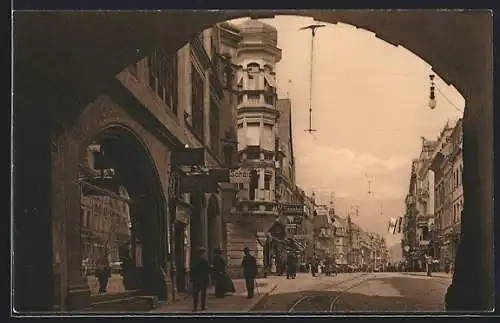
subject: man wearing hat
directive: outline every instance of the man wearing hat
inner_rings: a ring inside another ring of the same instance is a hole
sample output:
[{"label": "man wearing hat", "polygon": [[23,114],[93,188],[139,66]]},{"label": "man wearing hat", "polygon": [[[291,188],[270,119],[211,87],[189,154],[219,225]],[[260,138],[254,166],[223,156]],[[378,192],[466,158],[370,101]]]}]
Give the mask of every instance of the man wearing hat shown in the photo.
[{"label": "man wearing hat", "polygon": [[192,266],[190,274],[190,280],[192,284],[193,300],[193,311],[197,311],[198,303],[200,294],[201,292],[201,310],[206,310],[206,290],[209,284],[209,278],[213,270],[206,258],[206,250],[204,247],[200,247],[198,253],[198,258]]},{"label": "man wearing hat", "polygon": [[246,286],[248,298],[253,298],[254,294],[255,283],[255,279],[257,274],[257,269],[256,258],[250,254],[249,248],[245,247],[244,250],[244,256],[241,265],[243,269]]}]

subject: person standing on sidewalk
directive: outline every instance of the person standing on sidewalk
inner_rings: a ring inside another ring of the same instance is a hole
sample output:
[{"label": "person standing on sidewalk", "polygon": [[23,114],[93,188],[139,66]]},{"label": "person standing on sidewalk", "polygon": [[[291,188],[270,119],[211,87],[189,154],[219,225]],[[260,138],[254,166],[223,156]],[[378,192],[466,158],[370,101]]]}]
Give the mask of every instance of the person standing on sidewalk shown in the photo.
[{"label": "person standing on sidewalk", "polygon": [[98,279],[99,283],[99,293],[106,293],[107,289],[108,281],[111,276],[111,272],[110,263],[108,259],[108,256],[107,251],[104,251],[98,259],[96,263],[96,270],[95,275]]},{"label": "person standing on sidewalk", "polygon": [[431,256],[427,256],[427,276],[432,276],[432,258]]},{"label": "person standing on sidewalk", "polygon": [[250,250],[246,247],[244,249],[244,255],[241,266],[242,266],[244,275],[248,298],[253,298],[254,295],[255,281],[257,273],[257,269],[256,258],[250,254]]},{"label": "person standing on sidewalk", "polygon": [[209,284],[209,278],[213,270],[206,258],[206,249],[203,247],[201,247],[198,252],[198,258],[192,267],[190,274],[190,280],[192,285],[193,301],[193,311],[197,311],[200,294],[201,294],[201,310],[206,310],[206,291]]},{"label": "person standing on sidewalk", "polygon": [[234,284],[229,276],[226,271],[226,263],[222,256],[222,250],[216,247],[213,263],[215,274],[215,296],[218,298],[223,298],[226,293],[234,293],[235,291]]},{"label": "person standing on sidewalk", "polygon": [[298,257],[296,253],[294,252],[292,252],[289,264],[290,268],[290,277],[295,280],[298,267]]}]

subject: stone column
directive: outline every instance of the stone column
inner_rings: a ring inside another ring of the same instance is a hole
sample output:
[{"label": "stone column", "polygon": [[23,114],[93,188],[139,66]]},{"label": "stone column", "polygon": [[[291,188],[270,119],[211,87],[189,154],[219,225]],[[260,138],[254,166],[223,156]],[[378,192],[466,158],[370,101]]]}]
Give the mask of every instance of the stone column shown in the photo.
[{"label": "stone column", "polygon": [[66,310],[76,310],[85,308],[90,305],[90,293],[89,288],[82,275],[81,268],[82,255],[81,254],[81,237],[80,206],[81,202],[80,187],[78,183],[79,167],[80,162],[79,158],[81,154],[80,149],[84,149],[84,140],[75,136],[71,132],[67,132],[64,136],[64,147],[61,151],[58,157],[62,159],[60,166],[63,166],[59,169],[56,159],[53,171],[57,173],[62,171],[62,175],[57,182],[60,187],[61,191],[53,196],[54,206],[53,217],[60,219],[64,219],[64,228],[66,260],[67,280],[67,299]]},{"label": "stone column", "polygon": [[24,101],[22,95],[17,90],[14,103],[16,107],[14,122],[14,185],[13,189],[14,197],[14,229],[13,233],[14,245],[14,293],[13,308],[18,311],[45,311],[52,310],[54,305],[60,306],[62,301],[61,292],[62,279],[60,274],[55,275],[56,266],[53,262],[52,243],[52,231],[53,225],[51,217],[51,189],[52,185],[51,170],[51,149],[57,149],[57,144],[51,144],[49,124],[45,109],[39,108],[45,105],[39,101],[35,102]]},{"label": "stone column", "polygon": [[[493,127],[492,76],[491,67],[486,60],[484,77],[466,97],[466,106],[463,122],[463,150],[464,164],[463,177],[464,209],[461,218],[461,239],[456,257],[456,262],[453,283],[448,289],[446,297],[446,305],[448,310],[491,310],[494,306],[494,283],[493,236],[493,177]],[[491,41],[484,35],[485,41]]]}]

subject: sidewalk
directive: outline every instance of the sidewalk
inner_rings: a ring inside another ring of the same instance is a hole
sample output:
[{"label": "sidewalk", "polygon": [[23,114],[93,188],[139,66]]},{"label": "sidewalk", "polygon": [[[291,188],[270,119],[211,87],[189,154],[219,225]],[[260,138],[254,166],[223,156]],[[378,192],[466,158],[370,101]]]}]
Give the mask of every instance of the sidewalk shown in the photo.
[{"label": "sidewalk", "polygon": [[[263,278],[265,279],[257,279],[257,286],[255,290],[255,294],[253,299],[248,299],[245,287],[245,283],[243,279],[234,279],[233,281],[236,291],[233,295],[229,295],[221,299],[215,297],[213,287],[207,290],[207,297],[206,302],[207,308],[204,312],[199,310],[199,313],[244,312],[248,312],[254,307],[267,295],[275,289],[277,285],[273,281],[273,279]],[[169,301],[158,304],[158,307],[149,313],[193,313],[192,308],[192,297],[184,293],[177,295],[175,302]]]},{"label": "sidewalk", "polygon": [[[452,279],[453,275],[452,273],[434,272],[432,272],[432,274],[431,279],[432,277],[443,278],[447,278]],[[427,278],[427,273],[425,272],[399,272],[402,274],[406,275],[421,276],[426,276]]]}]

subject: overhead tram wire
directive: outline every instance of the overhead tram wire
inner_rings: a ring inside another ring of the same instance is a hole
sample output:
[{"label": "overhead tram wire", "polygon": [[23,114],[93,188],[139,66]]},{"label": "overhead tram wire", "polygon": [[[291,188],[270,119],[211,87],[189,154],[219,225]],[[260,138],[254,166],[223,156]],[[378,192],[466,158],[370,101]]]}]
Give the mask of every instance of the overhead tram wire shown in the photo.
[{"label": "overhead tram wire", "polygon": [[316,29],[321,28],[327,26],[323,24],[319,24],[315,23],[305,27],[300,28],[299,30],[305,30],[310,29],[312,34],[310,52],[311,50],[310,59],[310,80],[309,103],[309,128],[304,130],[305,131],[309,133],[311,135],[312,133],[317,131],[318,130],[312,128],[312,99],[313,77],[313,69],[314,47],[314,42],[316,31]]},{"label": "overhead tram wire", "polygon": [[456,105],[441,91],[439,87],[435,86],[435,87],[438,91],[445,99],[448,103],[454,107],[457,111],[463,114],[465,112],[462,110]]}]

